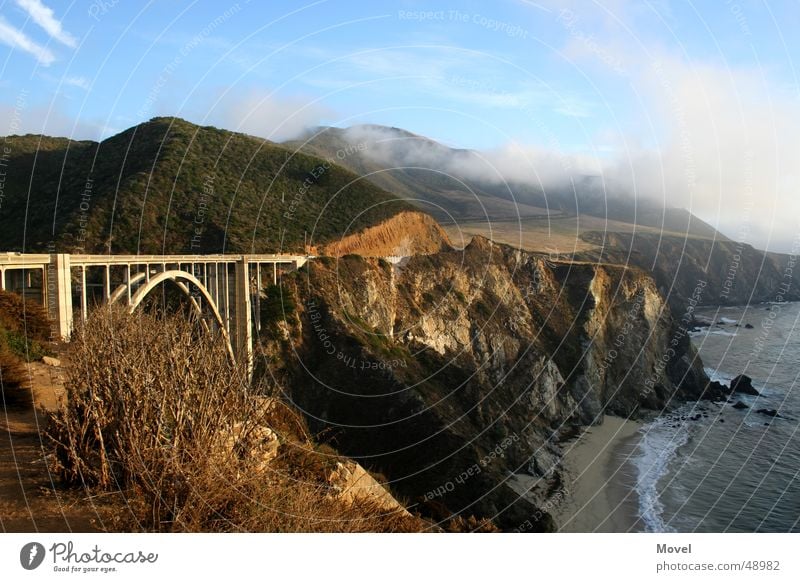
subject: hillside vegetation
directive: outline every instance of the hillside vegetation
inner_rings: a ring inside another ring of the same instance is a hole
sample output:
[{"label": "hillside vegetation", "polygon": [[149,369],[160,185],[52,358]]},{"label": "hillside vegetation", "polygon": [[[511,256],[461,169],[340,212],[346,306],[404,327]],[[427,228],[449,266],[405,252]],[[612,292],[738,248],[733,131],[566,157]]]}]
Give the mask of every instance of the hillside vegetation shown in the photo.
[{"label": "hillside vegetation", "polygon": [[102,252],[123,253],[302,252],[305,240],[314,246],[339,239],[343,234],[356,232],[413,207],[330,161],[303,154],[294,154],[268,141],[211,127],[201,127],[176,118],[156,118],[98,143],[32,135],[9,137],[3,203],[0,213],[0,248],[12,251],[41,251],[51,245],[61,252]]}]

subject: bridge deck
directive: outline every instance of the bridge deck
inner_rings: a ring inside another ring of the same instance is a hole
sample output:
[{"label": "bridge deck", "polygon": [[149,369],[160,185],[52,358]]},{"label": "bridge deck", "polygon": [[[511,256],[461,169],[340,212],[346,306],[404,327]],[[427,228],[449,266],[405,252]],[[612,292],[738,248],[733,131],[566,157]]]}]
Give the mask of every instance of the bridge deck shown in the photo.
[{"label": "bridge deck", "polygon": [[[71,266],[147,264],[208,263],[231,263],[243,260],[249,263],[292,263],[302,265],[312,256],[306,255],[274,254],[207,254],[201,255],[181,254],[159,255],[109,255],[69,254]],[[0,267],[20,269],[21,268],[41,268],[51,263],[52,255],[48,254],[6,253],[0,253]]]}]

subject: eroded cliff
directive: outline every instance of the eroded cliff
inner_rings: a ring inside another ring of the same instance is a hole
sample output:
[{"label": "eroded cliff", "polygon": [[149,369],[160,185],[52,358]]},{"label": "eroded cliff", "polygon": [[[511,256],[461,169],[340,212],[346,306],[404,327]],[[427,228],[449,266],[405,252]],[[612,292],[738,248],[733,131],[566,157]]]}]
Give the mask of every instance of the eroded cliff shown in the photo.
[{"label": "eroded cliff", "polygon": [[546,531],[555,527],[550,516],[512,491],[507,478],[517,472],[538,477],[532,498],[543,501],[560,487],[559,439],[574,428],[599,422],[603,413],[634,415],[641,407],[659,409],[680,398],[696,396],[707,380],[689,342],[650,276],[638,269],[621,266],[550,262],[544,257],[477,238],[463,250],[411,257],[401,266],[357,256],[316,260],[281,283],[281,314],[273,310],[263,320],[261,372],[272,376],[305,413],[313,429],[341,452],[386,475],[392,490],[408,499],[422,514],[445,521],[456,515],[489,518],[506,531],[537,516],[532,529]]}]

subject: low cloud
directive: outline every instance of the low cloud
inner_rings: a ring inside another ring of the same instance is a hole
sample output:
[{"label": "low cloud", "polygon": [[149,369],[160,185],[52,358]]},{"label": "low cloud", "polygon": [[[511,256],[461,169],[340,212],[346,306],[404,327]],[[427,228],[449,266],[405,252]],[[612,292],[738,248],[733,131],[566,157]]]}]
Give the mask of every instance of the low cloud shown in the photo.
[{"label": "low cloud", "polygon": [[214,108],[209,118],[217,120],[221,126],[231,130],[258,136],[273,141],[283,141],[297,137],[310,128],[318,126],[333,116],[333,111],[325,106],[300,97],[286,98],[278,97],[257,92],[251,92],[243,96],[241,95],[223,97]]}]

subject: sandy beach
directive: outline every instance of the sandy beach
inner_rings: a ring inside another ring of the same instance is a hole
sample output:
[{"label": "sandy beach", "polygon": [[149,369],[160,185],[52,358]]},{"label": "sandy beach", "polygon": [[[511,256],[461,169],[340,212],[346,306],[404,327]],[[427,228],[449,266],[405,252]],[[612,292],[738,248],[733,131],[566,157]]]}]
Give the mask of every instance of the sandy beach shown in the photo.
[{"label": "sandy beach", "polygon": [[635,448],[639,438],[638,430],[643,425],[639,422],[605,415],[602,425],[590,427],[578,438],[564,445],[564,483],[568,493],[561,504],[552,511],[561,532],[616,532],[643,531],[638,519],[638,498],[632,487],[635,478],[631,473],[632,467],[625,460]]}]

